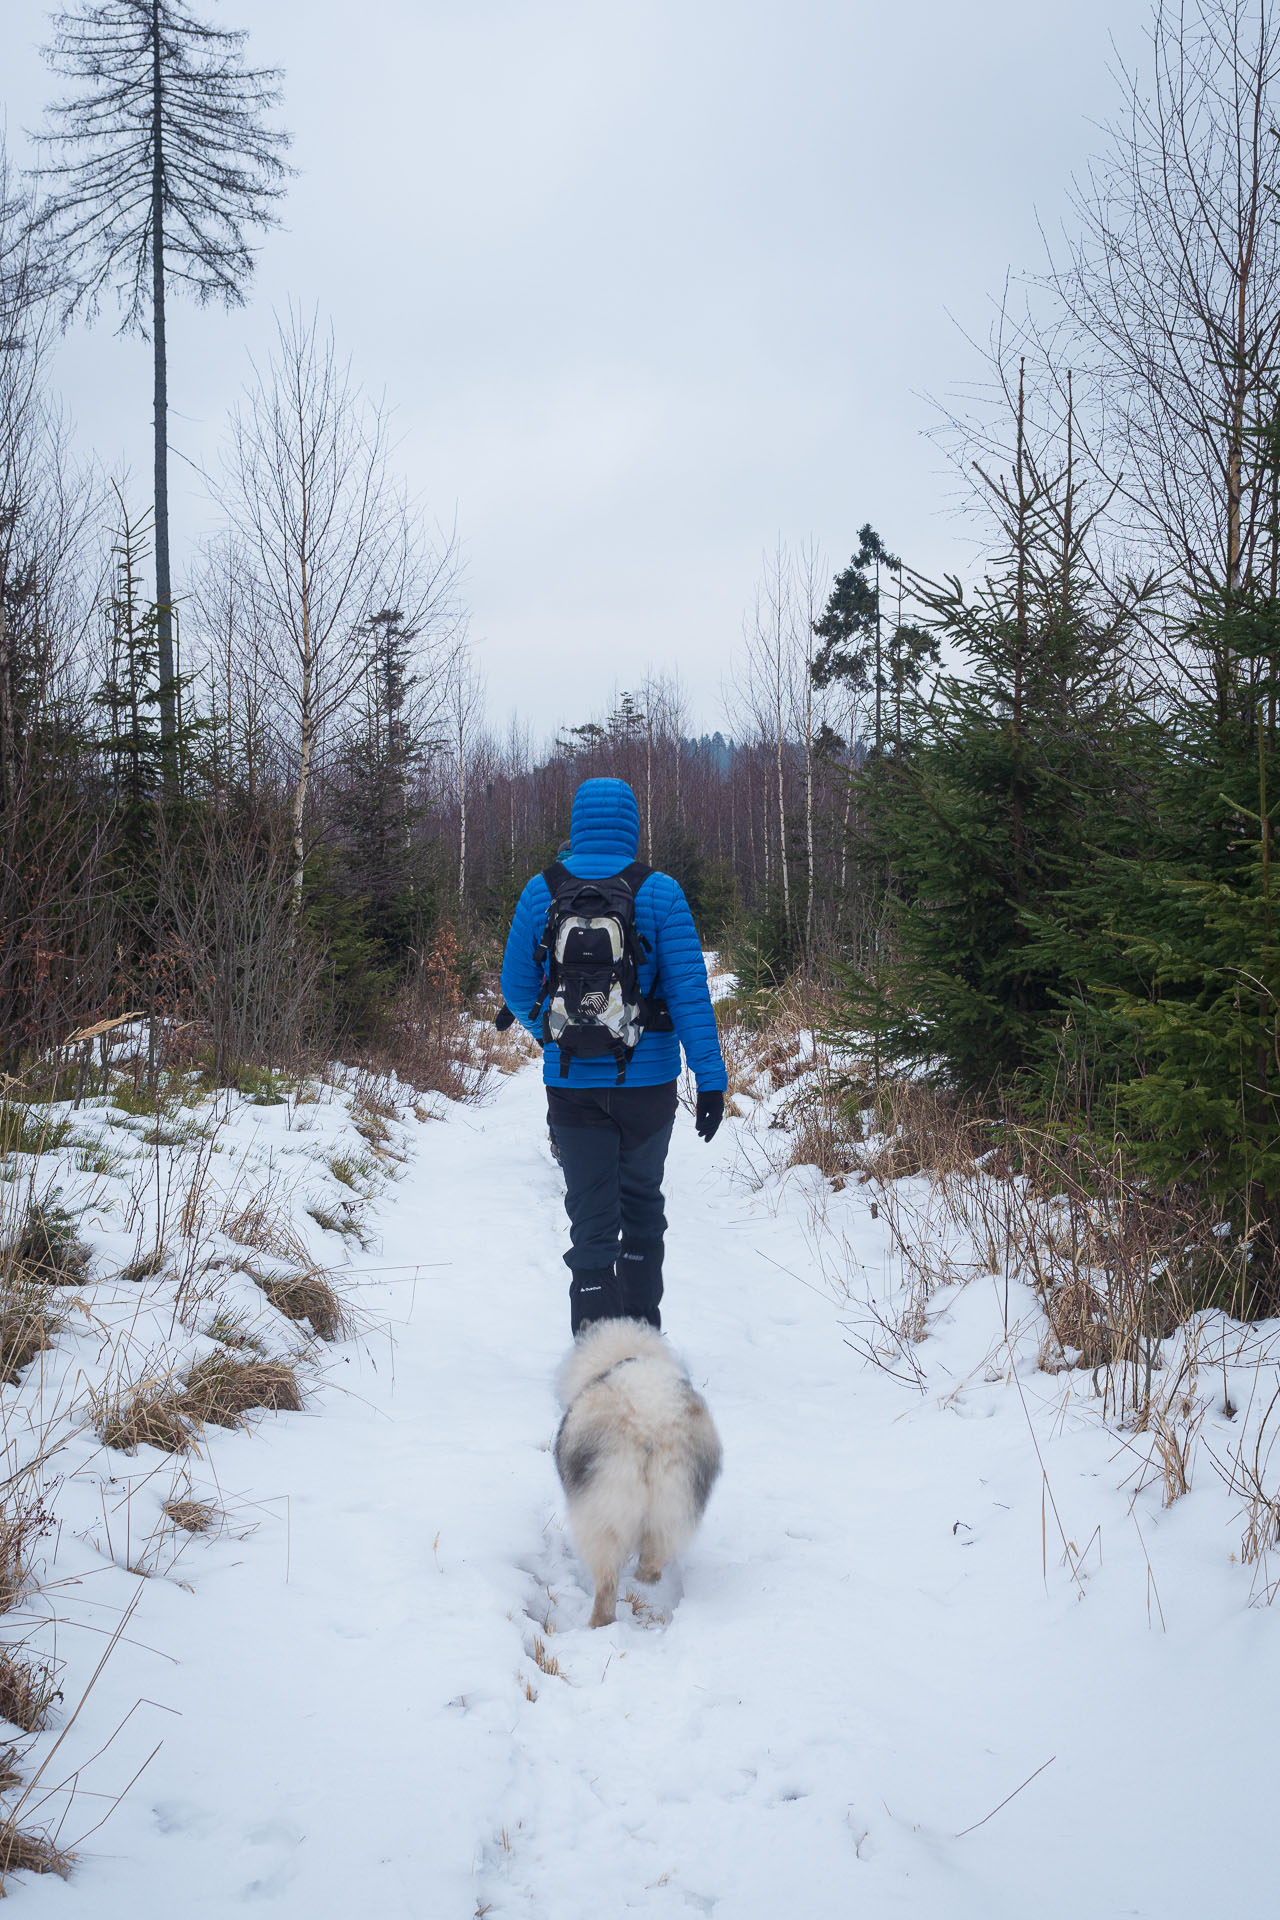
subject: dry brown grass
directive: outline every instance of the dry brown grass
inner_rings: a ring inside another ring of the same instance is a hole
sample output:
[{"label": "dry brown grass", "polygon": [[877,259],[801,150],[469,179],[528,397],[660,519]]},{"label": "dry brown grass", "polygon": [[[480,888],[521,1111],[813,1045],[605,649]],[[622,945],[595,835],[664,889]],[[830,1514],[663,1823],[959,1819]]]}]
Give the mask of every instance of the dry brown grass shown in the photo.
[{"label": "dry brown grass", "polygon": [[538,1050],[519,1022],[502,1032],[496,1029],[487,1010],[481,1010],[476,1017],[476,1024],[468,1030],[470,1063],[482,1077],[493,1071],[508,1077],[517,1072],[532,1059],[538,1056]]},{"label": "dry brown grass", "polygon": [[367,1075],[362,1076],[351,1096],[350,1109],[353,1126],[374,1153],[389,1158],[396,1158],[390,1146],[391,1125],[400,1119],[399,1109],[389,1092],[387,1084]]},{"label": "dry brown grass", "polygon": [[[754,1096],[760,1074],[759,1055],[759,1036],[747,1029],[726,1019],[718,1028],[727,1077],[726,1112],[730,1117],[739,1118],[743,1112],[742,1101]],[[718,1023],[724,1002],[716,1007]]]},{"label": "dry brown grass", "polygon": [[[1201,1199],[1186,1190],[1153,1188],[1130,1164],[1124,1143],[1101,1144],[1082,1132],[1028,1124],[1011,1113],[991,1116],[962,1109],[930,1088],[909,1082],[881,1086],[877,1096],[878,1132],[859,1155],[863,1177],[875,1186],[887,1217],[901,1221],[899,1250],[908,1263],[945,1269],[941,1244],[959,1228],[992,1272],[1019,1275],[1033,1285],[1046,1319],[1041,1365],[1052,1371],[1075,1366],[1095,1372],[1107,1410],[1151,1432],[1169,1497],[1178,1497],[1195,1433],[1187,1434],[1187,1419],[1152,1389],[1162,1364],[1159,1347],[1200,1308],[1216,1304],[1238,1314],[1246,1304],[1240,1247]],[[929,1174],[931,1192],[924,1211],[904,1207],[893,1183],[905,1174]]]},{"label": "dry brown grass", "polygon": [[902,1080],[882,1083],[869,1103],[868,1114],[874,1128],[865,1146],[859,1149],[856,1163],[863,1179],[881,1182],[928,1172],[943,1180],[973,1173],[977,1157],[989,1144],[989,1126],[981,1116],[964,1112],[955,1101],[919,1081]]},{"label": "dry brown grass", "polygon": [[534,1633],[531,1656],[536,1664],[543,1673],[551,1677],[564,1677],[557,1658],[548,1652],[545,1640],[539,1635]]},{"label": "dry brown grass", "polygon": [[163,1503],[163,1511],[176,1527],[193,1534],[204,1533],[213,1529],[220,1516],[219,1509],[212,1503],[184,1497],[175,1497]]},{"label": "dry brown grass", "polygon": [[365,1229],[364,1218],[367,1207],[362,1199],[341,1200],[335,1208],[319,1200],[309,1203],[304,1210],[324,1231],[332,1232],[345,1239],[353,1239],[366,1251],[374,1244]]},{"label": "dry brown grass", "polygon": [[212,1354],[189,1370],[180,1400],[181,1411],[192,1421],[230,1428],[242,1424],[245,1413],[257,1409],[273,1411],[300,1411],[303,1404],[295,1365],[289,1361],[260,1359],[246,1360],[221,1352]]},{"label": "dry brown grass", "polygon": [[195,1445],[195,1437],[187,1418],[185,1403],[168,1378],[147,1381],[96,1396],[93,1407],[95,1428],[103,1444],[131,1454],[143,1444],[171,1453],[187,1452]]},{"label": "dry brown grass", "polygon": [[785,1035],[769,1041],[759,1056],[758,1071],[767,1075],[771,1090],[777,1091],[792,1084],[813,1065],[813,1056],[804,1048],[800,1035]]},{"label": "dry brown grass", "polygon": [[842,1078],[833,1074],[825,1064],[820,1062],[804,1085],[785,1103],[774,1122],[791,1132],[790,1165],[813,1165],[839,1188],[859,1163],[858,1152],[859,1124],[852,1104],[853,1094]]},{"label": "dry brown grass", "polygon": [[306,1249],[293,1222],[291,1200],[268,1186],[237,1206],[228,1206],[221,1222],[222,1231],[235,1243],[274,1258],[299,1264],[306,1264]]},{"label": "dry brown grass", "polygon": [[351,1113],[368,1119],[381,1121],[385,1125],[397,1122],[400,1117],[399,1105],[391,1093],[389,1080],[365,1074],[357,1082],[351,1097]]},{"label": "dry brown grass", "polygon": [[20,1769],[21,1756],[16,1746],[10,1746],[0,1752],[0,1793],[9,1792],[23,1783]]},{"label": "dry brown grass", "polygon": [[0,1282],[0,1383],[11,1384],[37,1354],[52,1347],[60,1321],[49,1309],[49,1295],[43,1284],[19,1277]]},{"label": "dry brown grass", "polygon": [[1159,1468],[1163,1485],[1163,1503],[1167,1508],[1190,1490],[1192,1466],[1196,1439],[1207,1412],[1207,1406],[1198,1401],[1194,1392],[1175,1387],[1172,1391],[1149,1396],[1134,1418],[1134,1432],[1151,1434],[1154,1458]]},{"label": "dry brown grass", "polygon": [[44,1662],[28,1660],[13,1646],[0,1644],[0,1718],[28,1734],[36,1733],[45,1727],[54,1702],[61,1697],[55,1683],[52,1668]]},{"label": "dry brown grass", "polygon": [[74,1852],[58,1847],[49,1836],[19,1829],[12,1821],[0,1821],[0,1897],[4,1894],[4,1879],[9,1873],[28,1872],[43,1874],[55,1873],[64,1878],[69,1876],[75,1860]]},{"label": "dry brown grass", "polygon": [[158,1245],[150,1252],[139,1256],[124,1266],[117,1276],[120,1280],[128,1282],[140,1282],[153,1277],[160,1273],[164,1267],[167,1257],[167,1248]]},{"label": "dry brown grass", "polygon": [[277,1277],[253,1275],[265,1296],[285,1317],[296,1323],[308,1322],[314,1334],[322,1340],[333,1342],[343,1338],[350,1330],[350,1316],[341,1298],[331,1283],[316,1269],[296,1274]]},{"label": "dry brown grass", "polygon": [[492,1073],[515,1073],[532,1055],[532,1044],[518,1025],[499,1035],[487,1010],[478,1005],[474,1014],[467,1010],[461,984],[463,957],[456,934],[447,924],[438,928],[428,948],[415,956],[415,964],[388,1013],[374,1046],[357,1064],[372,1078],[384,1080],[392,1072],[401,1084],[419,1094],[437,1093],[454,1102],[473,1103],[483,1099]]},{"label": "dry brown grass", "polygon": [[13,1493],[0,1507],[0,1613],[8,1612],[25,1596],[32,1583],[32,1555],[37,1541],[49,1533],[54,1523],[38,1492],[22,1498]]}]

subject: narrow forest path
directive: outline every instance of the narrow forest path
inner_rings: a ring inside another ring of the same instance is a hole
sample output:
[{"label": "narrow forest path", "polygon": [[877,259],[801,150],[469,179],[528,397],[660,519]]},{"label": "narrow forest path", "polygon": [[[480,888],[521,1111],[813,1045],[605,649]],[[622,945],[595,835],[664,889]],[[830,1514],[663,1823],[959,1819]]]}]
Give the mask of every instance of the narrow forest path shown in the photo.
[{"label": "narrow forest path", "polygon": [[[1051,1381],[987,1379],[1001,1319],[990,1287],[975,1282],[951,1299],[924,1345],[928,1390],[919,1394],[858,1360],[814,1271],[804,1234],[806,1173],[751,1191],[735,1174],[735,1127],[706,1148],[681,1113],[671,1159],[667,1327],[708,1397],[725,1443],[726,1470],[685,1564],[610,1630],[586,1630],[589,1597],[565,1534],[549,1445],[557,1417],[550,1385],[567,1329],[561,1200],[533,1067],[501,1085],[493,1104],[412,1129],[411,1161],[381,1209],[363,1306],[396,1329],[341,1350],[311,1414],[266,1420],[220,1455],[229,1511],[257,1528],[192,1548],[175,1579],[148,1581],[123,1658],[138,1691],[168,1709],[162,1753],[98,1835],[73,1881],[23,1882],[18,1902],[121,1920],[166,1913],[226,1916],[245,1904],[297,1920],[610,1919],[628,1913],[748,1920],[851,1915],[995,1920],[1133,1914],[1176,1920],[1222,1903],[1265,1912],[1275,1692],[1271,1615],[1247,1607],[1239,1570],[1183,1549],[1195,1502],[1131,1514],[1112,1438],[1092,1421],[1050,1418]],[[843,1229],[873,1291],[887,1251],[864,1189],[839,1195]],[[1062,1524],[1081,1549],[1103,1528],[1078,1583],[1062,1566],[1031,1427],[1035,1426]],[[1207,1740],[1238,1758],[1229,1775],[1201,1765]]]}]

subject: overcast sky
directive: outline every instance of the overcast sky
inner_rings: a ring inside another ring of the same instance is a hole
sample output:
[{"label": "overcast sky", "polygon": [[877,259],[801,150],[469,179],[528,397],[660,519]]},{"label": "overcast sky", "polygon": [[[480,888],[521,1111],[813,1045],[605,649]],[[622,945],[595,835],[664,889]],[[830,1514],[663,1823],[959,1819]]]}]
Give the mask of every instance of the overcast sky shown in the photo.
[{"label": "overcast sky", "polygon": [[[495,715],[517,706],[539,730],[585,718],[650,667],[681,672],[698,729],[722,724],[721,692],[764,551],[778,537],[816,540],[837,568],[868,517],[897,551],[929,571],[969,559],[925,394],[951,391],[975,369],[961,329],[984,334],[1007,271],[1040,264],[1037,218],[1053,228],[1115,102],[1108,35],[1130,59],[1141,54],[1146,0],[636,0],[194,0],[221,24],[250,27],[254,63],[281,65],[296,167],[281,231],[266,238],[248,308],[229,316],[175,303],[170,320],[171,441],[197,468],[214,463],[224,415],[290,296],[328,316],[360,379],[394,406],[399,462],[414,492],[463,537],[473,628]],[[150,420],[148,352],[105,318],[64,343],[55,374],[82,440],[147,498]],[[0,95],[16,160],[56,84],[38,58],[48,21],[37,0],[2,0]],[[211,520],[197,471],[177,460],[173,477],[177,552]]]}]

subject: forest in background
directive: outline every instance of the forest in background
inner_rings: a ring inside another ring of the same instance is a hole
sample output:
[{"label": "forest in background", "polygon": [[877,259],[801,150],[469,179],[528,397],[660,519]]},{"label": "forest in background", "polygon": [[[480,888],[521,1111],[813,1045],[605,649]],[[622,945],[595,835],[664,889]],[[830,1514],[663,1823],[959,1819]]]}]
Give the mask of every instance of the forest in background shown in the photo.
[{"label": "forest in background", "polygon": [[[1072,222],[1043,271],[1005,294],[979,382],[939,418],[980,556],[967,579],[926,580],[866,522],[837,573],[805,542],[773,545],[726,663],[729,708],[711,737],[691,718],[675,676],[654,674],[545,741],[491,711],[468,630],[458,541],[404,495],[385,424],[320,321],[291,309],[228,423],[214,487],[221,529],[182,580],[169,573],[164,300],[183,291],[233,304],[247,296],[254,229],[267,230],[287,177],[274,76],[246,67],[244,36],[214,30],[173,0],[115,0],[61,17],[51,61],[71,90],[54,114],[43,172],[0,171],[0,1013],[6,1072],[18,1081],[67,1041],[131,1011],[148,1012],[217,1078],[327,1052],[435,1072],[446,1014],[491,976],[517,891],[566,836],[573,788],[592,773],[627,777],[641,805],[642,853],[685,885],[706,943],[724,948],[739,976],[738,1015],[762,1021],[780,992],[802,990],[868,1062],[843,1093],[909,1070],[1055,1152],[1087,1151],[1182,1209],[1192,1198],[1232,1226],[1240,1310],[1280,1300],[1280,977],[1273,870],[1280,634],[1280,34],[1264,6],[1227,0],[1155,8],[1147,64],[1117,81],[1117,114],[1074,192]],[[52,386],[58,331],[111,293],[154,356],[156,485],[138,499],[76,456]]]}]

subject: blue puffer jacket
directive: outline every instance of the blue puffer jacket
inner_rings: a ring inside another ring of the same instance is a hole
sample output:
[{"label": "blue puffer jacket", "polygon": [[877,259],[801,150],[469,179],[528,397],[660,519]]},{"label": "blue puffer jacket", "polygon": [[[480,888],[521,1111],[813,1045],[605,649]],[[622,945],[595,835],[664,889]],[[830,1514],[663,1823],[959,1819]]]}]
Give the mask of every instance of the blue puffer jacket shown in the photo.
[{"label": "blue puffer jacket", "polygon": [[[656,871],[643,883],[636,896],[635,923],[649,948],[640,967],[640,989],[647,995],[657,990],[666,998],[676,1033],[646,1033],[630,1058],[625,1086],[654,1086],[679,1076],[681,1044],[701,1092],[726,1088],[727,1079],[698,936],[687,901],[677,881]],[[584,879],[617,874],[638,857],[639,819],[635,796],[626,781],[597,777],[579,785],[572,808],[570,851],[561,858],[565,868]],[[535,960],[552,896],[541,873],[528,882],[518,903],[505,950],[501,979],[503,998],[532,1035],[540,1041],[540,1030],[528,1015],[542,993],[543,975]],[[559,1048],[549,1043],[544,1049],[544,1080],[560,1086],[614,1086],[617,1071],[611,1058],[572,1059],[568,1080],[560,1079]]]}]

